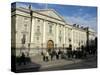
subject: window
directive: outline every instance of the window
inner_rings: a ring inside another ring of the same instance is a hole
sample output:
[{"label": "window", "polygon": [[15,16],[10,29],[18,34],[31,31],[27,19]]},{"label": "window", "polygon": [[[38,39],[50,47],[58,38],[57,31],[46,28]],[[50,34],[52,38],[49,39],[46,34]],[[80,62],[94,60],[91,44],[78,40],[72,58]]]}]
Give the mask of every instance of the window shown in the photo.
[{"label": "window", "polygon": [[39,40],[39,37],[37,37],[37,40]]},{"label": "window", "polygon": [[23,36],[21,40],[22,44],[25,44],[26,40],[26,35],[24,33]]},{"label": "window", "polygon": [[40,32],[40,26],[37,26],[37,32]]},{"label": "window", "polygon": [[27,24],[25,24],[24,27],[27,27]]},{"label": "window", "polygon": [[59,34],[61,35],[61,29]]},{"label": "window", "polygon": [[24,24],[24,31],[28,30],[27,29],[27,24]]},{"label": "window", "polygon": [[61,43],[61,36],[59,36],[59,40]]},{"label": "window", "polygon": [[24,17],[24,20],[28,20],[28,18],[26,17]]},{"label": "window", "polygon": [[69,42],[71,42],[71,38],[69,38]]},{"label": "window", "polygon": [[49,25],[49,33],[52,33],[52,25]]},{"label": "window", "polygon": [[40,19],[37,19],[37,22],[40,22]]}]

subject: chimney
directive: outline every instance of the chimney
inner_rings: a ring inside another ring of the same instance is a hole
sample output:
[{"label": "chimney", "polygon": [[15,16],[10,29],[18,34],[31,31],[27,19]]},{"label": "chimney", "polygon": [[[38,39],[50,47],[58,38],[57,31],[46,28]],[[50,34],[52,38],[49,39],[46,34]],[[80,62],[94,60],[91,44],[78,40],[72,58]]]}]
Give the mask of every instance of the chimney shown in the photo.
[{"label": "chimney", "polygon": [[74,27],[76,27],[76,24],[73,24]]},{"label": "chimney", "polygon": [[83,26],[81,26],[81,29],[83,29]]},{"label": "chimney", "polygon": [[28,9],[29,8],[30,11],[32,9],[32,5],[29,5]]},{"label": "chimney", "polygon": [[77,28],[79,28],[79,25],[77,25]]}]

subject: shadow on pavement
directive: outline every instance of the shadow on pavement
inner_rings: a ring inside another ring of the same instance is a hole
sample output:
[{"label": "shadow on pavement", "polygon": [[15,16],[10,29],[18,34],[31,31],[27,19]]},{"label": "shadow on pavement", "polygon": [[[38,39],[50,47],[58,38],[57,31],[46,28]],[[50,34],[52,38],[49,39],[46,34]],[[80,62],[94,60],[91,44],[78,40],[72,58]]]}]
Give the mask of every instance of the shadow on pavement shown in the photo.
[{"label": "shadow on pavement", "polygon": [[27,72],[34,72],[39,71],[40,67],[41,67],[41,65],[35,62],[31,61],[31,58],[29,57],[23,57],[25,56],[17,57],[13,56],[10,58],[12,58],[11,62],[12,61],[11,67],[13,68],[11,70],[16,73]]}]

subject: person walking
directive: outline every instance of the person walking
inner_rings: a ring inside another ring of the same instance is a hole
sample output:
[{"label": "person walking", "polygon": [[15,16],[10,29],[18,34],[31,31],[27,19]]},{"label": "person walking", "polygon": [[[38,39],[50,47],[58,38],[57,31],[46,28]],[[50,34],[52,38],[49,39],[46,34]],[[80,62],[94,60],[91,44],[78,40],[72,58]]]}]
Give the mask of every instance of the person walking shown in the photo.
[{"label": "person walking", "polygon": [[59,52],[60,51],[56,50],[56,58],[58,61],[59,57]]},{"label": "person walking", "polygon": [[62,55],[62,52],[59,48],[58,55],[60,59]]},{"label": "person walking", "polygon": [[43,57],[43,61],[46,61],[46,50],[43,50],[41,54]]},{"label": "person walking", "polygon": [[24,63],[22,64],[26,65],[25,54],[23,52],[20,58],[20,64]]},{"label": "person walking", "polygon": [[47,50],[46,53],[45,58],[46,62],[49,61],[49,54]]}]

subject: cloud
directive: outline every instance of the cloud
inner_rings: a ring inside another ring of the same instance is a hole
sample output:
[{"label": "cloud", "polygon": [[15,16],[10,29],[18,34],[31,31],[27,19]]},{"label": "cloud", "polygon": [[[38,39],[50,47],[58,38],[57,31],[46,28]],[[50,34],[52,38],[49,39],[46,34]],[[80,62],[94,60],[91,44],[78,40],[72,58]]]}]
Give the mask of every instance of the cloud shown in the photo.
[{"label": "cloud", "polygon": [[21,3],[16,3],[16,7],[22,7],[27,8],[29,7],[25,4]]},{"label": "cloud", "polygon": [[71,25],[76,23],[77,24],[81,25],[79,26],[89,27],[95,30],[96,32],[97,30],[97,17],[92,17],[91,15],[87,14],[86,14],[82,16],[65,16],[65,21],[66,19],[67,23],[71,24]]},{"label": "cloud", "polygon": [[[29,8],[29,4],[17,3],[16,7],[17,6],[18,7],[22,7],[28,9]],[[37,8],[32,6],[32,9],[36,9]]]},{"label": "cloud", "polygon": [[43,7],[47,4],[40,3],[37,3],[38,6]]}]

